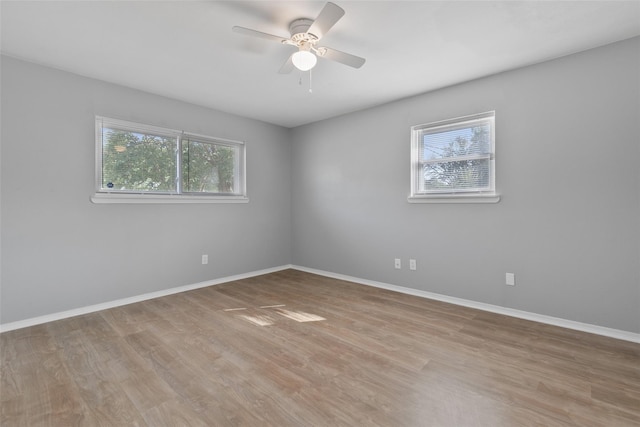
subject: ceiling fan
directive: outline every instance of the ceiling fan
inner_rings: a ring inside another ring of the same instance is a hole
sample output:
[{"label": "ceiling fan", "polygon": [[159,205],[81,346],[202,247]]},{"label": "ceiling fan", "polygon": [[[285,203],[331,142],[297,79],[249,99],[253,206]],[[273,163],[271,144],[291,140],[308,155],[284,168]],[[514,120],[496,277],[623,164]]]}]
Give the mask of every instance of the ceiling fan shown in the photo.
[{"label": "ceiling fan", "polygon": [[365,59],[357,56],[326,47],[316,45],[346,12],[334,3],[328,2],[315,20],[304,18],[294,20],[289,27],[290,37],[282,37],[242,27],[236,25],[231,29],[235,32],[278,42],[282,44],[297,47],[298,51],[293,53],[278,71],[283,74],[290,73],[294,67],[302,71],[309,71],[316,65],[317,57],[328,59],[356,68],[360,68],[365,63]]}]

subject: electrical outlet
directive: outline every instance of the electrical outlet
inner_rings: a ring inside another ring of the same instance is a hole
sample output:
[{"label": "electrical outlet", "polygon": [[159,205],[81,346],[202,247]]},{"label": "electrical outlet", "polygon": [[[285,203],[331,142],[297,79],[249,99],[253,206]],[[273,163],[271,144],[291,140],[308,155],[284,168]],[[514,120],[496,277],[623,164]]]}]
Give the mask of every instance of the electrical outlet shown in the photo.
[{"label": "electrical outlet", "polygon": [[208,256],[207,254],[203,254],[202,257],[202,263],[203,265],[208,264]]},{"label": "electrical outlet", "polygon": [[417,270],[417,264],[415,259],[410,259],[409,262],[409,269],[412,270]]},{"label": "electrical outlet", "polygon": [[397,258],[395,260],[395,269],[401,269],[401,259]]},{"label": "electrical outlet", "polygon": [[506,273],[506,279],[505,277],[506,283],[506,285],[513,286],[515,286],[515,274],[513,273]]}]

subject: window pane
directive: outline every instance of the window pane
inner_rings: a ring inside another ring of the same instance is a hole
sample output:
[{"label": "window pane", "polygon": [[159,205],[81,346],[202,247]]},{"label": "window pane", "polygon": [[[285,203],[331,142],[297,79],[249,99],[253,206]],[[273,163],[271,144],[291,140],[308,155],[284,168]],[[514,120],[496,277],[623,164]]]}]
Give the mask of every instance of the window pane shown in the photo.
[{"label": "window pane", "polygon": [[109,190],[120,190],[154,192],[176,192],[176,160],[175,151],[177,142],[175,138],[103,127],[102,132],[102,189]]},{"label": "window pane", "polygon": [[230,194],[238,193],[239,149],[234,147],[207,142],[196,141],[184,138],[182,145],[182,183],[184,192],[200,192]]},{"label": "window pane", "polygon": [[490,189],[490,157],[480,159],[429,163],[423,165],[423,178],[420,191],[436,191],[449,192]]},{"label": "window pane", "polygon": [[423,160],[430,160],[441,159],[482,154],[489,154],[491,150],[490,127],[488,122],[477,126],[467,127],[439,132],[424,133],[423,137],[421,155]]}]

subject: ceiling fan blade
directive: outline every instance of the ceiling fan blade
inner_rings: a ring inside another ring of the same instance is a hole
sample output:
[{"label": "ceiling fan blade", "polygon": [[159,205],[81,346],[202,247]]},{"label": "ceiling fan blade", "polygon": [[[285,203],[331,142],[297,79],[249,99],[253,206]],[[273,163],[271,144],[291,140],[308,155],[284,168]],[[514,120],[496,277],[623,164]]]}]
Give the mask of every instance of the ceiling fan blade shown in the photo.
[{"label": "ceiling fan blade", "polygon": [[359,68],[365,63],[366,59],[354,55],[343,52],[330,48],[322,47],[324,48],[317,48],[325,53],[319,56],[323,58],[338,62],[355,68]]},{"label": "ceiling fan blade", "polygon": [[288,74],[294,69],[294,65],[292,61],[293,54],[291,55],[290,55],[288,59],[282,66],[279,71],[280,74]]},{"label": "ceiling fan blade", "polygon": [[319,40],[324,36],[345,13],[345,11],[334,3],[328,2],[322,10],[316,19],[306,32],[315,35]]},{"label": "ceiling fan blade", "polygon": [[238,26],[234,26],[232,29],[234,32],[246,35],[265,39],[275,41],[281,43],[288,40],[288,38],[274,35],[254,30]]}]

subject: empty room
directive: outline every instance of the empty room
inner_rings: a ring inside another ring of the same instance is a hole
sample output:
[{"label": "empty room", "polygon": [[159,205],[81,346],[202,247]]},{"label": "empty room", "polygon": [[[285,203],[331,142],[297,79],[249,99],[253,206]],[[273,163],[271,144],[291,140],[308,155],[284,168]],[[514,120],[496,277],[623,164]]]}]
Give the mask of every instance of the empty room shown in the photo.
[{"label": "empty room", "polygon": [[1,51],[0,64],[0,426],[439,426],[640,426],[640,1],[15,1],[0,2]]}]

